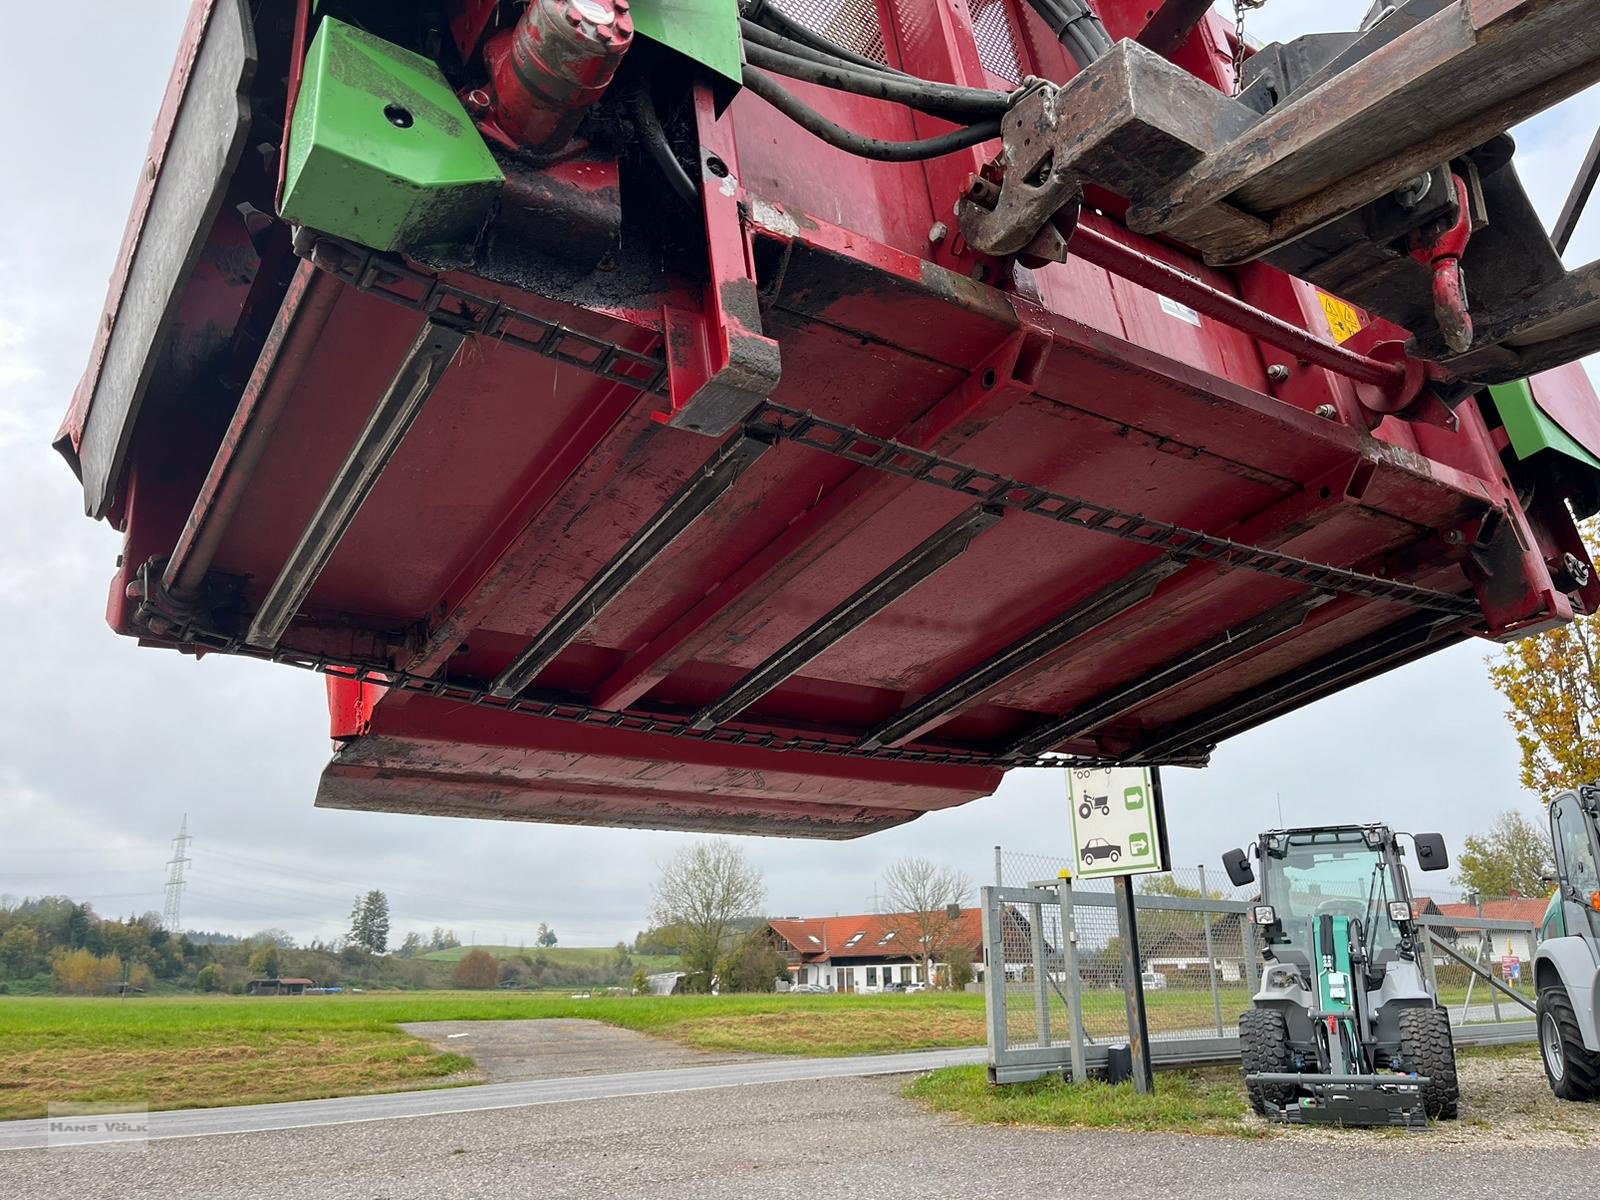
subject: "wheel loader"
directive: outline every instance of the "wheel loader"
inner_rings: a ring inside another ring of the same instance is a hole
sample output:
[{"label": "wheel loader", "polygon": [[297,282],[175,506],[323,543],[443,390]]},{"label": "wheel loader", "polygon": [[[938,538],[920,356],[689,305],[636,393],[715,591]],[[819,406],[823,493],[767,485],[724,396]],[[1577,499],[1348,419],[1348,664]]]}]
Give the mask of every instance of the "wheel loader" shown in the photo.
[{"label": "wheel loader", "polygon": [[[1252,851],[1260,866],[1260,893],[1248,914],[1264,942],[1261,986],[1239,1024],[1242,1064],[1251,1106],[1259,1114],[1280,1122],[1413,1127],[1457,1116],[1458,1090],[1453,1044],[1447,1011],[1438,1003],[1423,964],[1400,836],[1383,825],[1344,825],[1263,832]],[[1447,852],[1439,834],[1412,834],[1419,868],[1430,871],[1448,866]],[[1244,850],[1235,848],[1222,860],[1232,882],[1242,888],[1256,879],[1256,872]]]},{"label": "wheel loader", "polygon": [[1541,940],[1534,956],[1534,978],[1537,991],[1536,1018],[1541,1055],[1550,1085],[1558,1098],[1581,1101],[1600,1100],[1600,1024],[1596,1010],[1597,966],[1600,956],[1600,784],[1591,784],[1559,796],[1550,806],[1550,822],[1555,854],[1555,887],[1541,927]]}]

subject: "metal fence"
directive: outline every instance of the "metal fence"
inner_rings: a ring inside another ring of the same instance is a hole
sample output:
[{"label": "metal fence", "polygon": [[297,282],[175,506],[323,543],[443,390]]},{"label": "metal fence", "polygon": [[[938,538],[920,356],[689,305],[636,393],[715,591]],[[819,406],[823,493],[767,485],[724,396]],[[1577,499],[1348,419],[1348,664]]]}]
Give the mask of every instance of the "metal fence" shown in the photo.
[{"label": "metal fence", "polygon": [[[983,888],[985,966],[991,1079],[1013,1083],[1069,1069],[1079,1078],[1103,1065],[1109,1046],[1127,1042],[1129,1024],[1119,921],[1110,880],[1069,883],[1060,877],[1069,861],[1041,855],[996,852],[997,886]],[[1261,961],[1258,935],[1248,921],[1249,896],[1232,887],[1221,871],[1198,868],[1139,878],[1136,911],[1152,1060],[1164,1064],[1224,1060],[1238,1056],[1237,1021],[1259,985]],[[1520,986],[1501,977],[1501,946],[1527,947],[1530,958],[1538,931],[1525,923],[1431,916],[1420,921],[1433,949],[1425,960],[1462,1043],[1531,1039],[1531,962],[1527,963]]]}]

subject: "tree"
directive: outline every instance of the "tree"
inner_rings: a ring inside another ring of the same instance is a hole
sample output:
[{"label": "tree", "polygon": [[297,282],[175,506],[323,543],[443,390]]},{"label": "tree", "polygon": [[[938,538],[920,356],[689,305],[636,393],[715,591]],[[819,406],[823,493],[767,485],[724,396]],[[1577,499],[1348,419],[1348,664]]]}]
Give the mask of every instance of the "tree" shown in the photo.
[{"label": "tree", "polygon": [[480,949],[473,949],[466,954],[455,967],[452,976],[455,986],[462,988],[482,989],[494,987],[499,977],[499,966],[495,959],[487,951]]},{"label": "tree", "polygon": [[147,992],[154,987],[154,974],[147,965],[140,963],[132,966],[128,972],[128,983],[130,988]]},{"label": "tree", "polygon": [[1539,896],[1548,890],[1541,877],[1555,872],[1547,837],[1540,828],[1515,810],[1506,810],[1499,815],[1487,833],[1469,835],[1457,860],[1458,871],[1453,880],[1466,891],[1479,893],[1484,898],[1503,897],[1515,892],[1524,896]]},{"label": "tree", "polygon": [[772,992],[777,980],[788,975],[788,965],[783,956],[767,936],[764,928],[748,932],[719,962],[717,967],[720,989],[725,992]]},{"label": "tree", "polygon": [[203,992],[216,992],[222,990],[224,982],[221,968],[216,964],[208,964],[200,969],[196,976],[196,986]]},{"label": "tree", "polygon": [[258,946],[251,954],[248,961],[248,969],[252,976],[260,978],[278,978],[280,974],[280,959],[278,945],[272,941],[266,941]]},{"label": "tree", "polygon": [[33,975],[38,969],[40,944],[38,932],[30,926],[19,924],[6,931],[0,938],[0,967],[10,978],[19,979]]},{"label": "tree", "polygon": [[123,962],[115,955],[98,955],[87,949],[61,949],[52,955],[51,965],[56,989],[74,995],[103,995],[122,980]]},{"label": "tree", "polygon": [[640,967],[634,971],[631,982],[631,989],[634,995],[643,995],[648,993],[650,989],[647,973]]},{"label": "tree", "polygon": [[437,951],[451,949],[459,947],[461,943],[453,930],[448,930],[435,926],[432,931],[429,943],[429,951]]},{"label": "tree", "polygon": [[657,927],[675,926],[678,934],[676,947],[683,960],[683,969],[695,978],[696,987],[709,987],[711,977],[726,945],[735,919],[756,915],[764,904],[765,892],[761,875],[734,843],[724,840],[706,840],[684,847],[664,866],[654,888],[654,920]]},{"label": "tree", "polygon": [[956,942],[961,926],[961,910],[967,905],[973,886],[969,877],[954,867],[936,864],[924,858],[906,857],[890,865],[883,877],[882,898],[886,925],[901,947],[901,952],[915,955],[921,961],[921,977],[931,984],[934,979],[934,960],[947,957]]},{"label": "tree", "polygon": [[407,933],[401,944],[395,953],[398,957],[410,959],[416,957],[422,953],[424,945],[421,935],[415,931]]},{"label": "tree", "polygon": [[539,946],[549,948],[557,945],[557,936],[548,924],[541,922],[537,929],[536,941]]},{"label": "tree", "polygon": [[389,907],[386,895],[380,890],[373,889],[355,900],[350,917],[351,925],[347,940],[374,954],[381,954],[387,951],[390,924]]},{"label": "tree", "polygon": [[[1499,656],[1489,660],[1490,678],[1508,702],[1508,714],[1521,753],[1521,784],[1547,804],[1560,793],[1600,777],[1600,615],[1578,615],[1572,622],[1508,644]],[[1590,521],[1583,526],[1586,541],[1593,547],[1598,523]]]},{"label": "tree", "polygon": [[963,991],[975,978],[975,956],[972,947],[964,945],[952,945],[945,955],[948,972],[948,985],[952,991]]},{"label": "tree", "polygon": [[1169,873],[1145,875],[1139,883],[1137,890],[1140,894],[1188,899],[1225,899],[1224,894],[1214,889],[1208,889],[1204,892],[1197,886],[1186,885],[1178,881],[1176,877]]}]

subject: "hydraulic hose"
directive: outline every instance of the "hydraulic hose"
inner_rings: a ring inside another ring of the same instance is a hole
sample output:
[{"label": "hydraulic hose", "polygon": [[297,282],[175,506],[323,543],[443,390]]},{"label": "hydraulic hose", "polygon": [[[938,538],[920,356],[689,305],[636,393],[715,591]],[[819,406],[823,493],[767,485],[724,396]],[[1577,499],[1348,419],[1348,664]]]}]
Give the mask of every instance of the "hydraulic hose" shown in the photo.
[{"label": "hydraulic hose", "polygon": [[746,57],[750,65],[778,74],[827,87],[905,105],[936,115],[969,120],[1003,115],[1009,106],[1009,97],[1002,92],[868,72],[845,66],[832,66],[779,51],[752,40],[746,43]]},{"label": "hydraulic hose", "polygon": [[752,21],[773,29],[793,42],[801,43],[832,57],[864,68],[881,70],[891,74],[905,74],[897,70],[839,45],[824,35],[801,24],[774,7],[762,5]]},{"label": "hydraulic hose", "polygon": [[641,85],[630,96],[630,106],[645,149],[676,194],[694,209],[700,204],[699,190],[672,148],[649,93]]},{"label": "hydraulic hose", "polygon": [[922,161],[960,150],[1000,136],[1002,123],[997,116],[973,125],[931,138],[913,142],[888,141],[869,137],[839,125],[817,112],[765,74],[747,64],[742,72],[745,86],[823,141],[857,156],[881,161],[898,162]]},{"label": "hydraulic hose", "polygon": [[1079,67],[1085,67],[1111,50],[1112,42],[1103,24],[1086,0],[1028,0],[1029,4],[1055,34]]},{"label": "hydraulic hose", "polygon": [[914,77],[871,59],[845,51],[847,58],[794,39],[747,18],[741,18],[741,35],[744,41],[753,42],[790,55],[829,65],[849,67],[871,73],[909,79]]}]

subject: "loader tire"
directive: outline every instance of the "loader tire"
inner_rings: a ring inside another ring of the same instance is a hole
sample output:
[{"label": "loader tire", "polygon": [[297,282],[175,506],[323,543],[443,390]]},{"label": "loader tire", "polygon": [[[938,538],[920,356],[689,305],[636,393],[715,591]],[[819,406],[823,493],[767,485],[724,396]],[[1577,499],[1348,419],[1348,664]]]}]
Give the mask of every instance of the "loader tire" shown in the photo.
[{"label": "loader tire", "polygon": [[1424,1109],[1429,1119],[1456,1119],[1459,1108],[1459,1089],[1453,1041],[1447,1010],[1441,1007],[1407,1009],[1399,1014],[1400,1054],[1404,1068],[1430,1080],[1423,1090]]},{"label": "loader tire", "polygon": [[1600,1055],[1585,1048],[1575,1012],[1566,990],[1558,985],[1539,990],[1537,1000],[1536,1019],[1541,1057],[1553,1093],[1560,1099],[1576,1101],[1592,1101],[1600,1098]]},{"label": "loader tire", "polygon": [[[1286,1019],[1277,1009],[1253,1008],[1240,1015],[1239,1028],[1242,1068],[1246,1077],[1254,1073],[1288,1073],[1294,1070],[1292,1048],[1290,1044]],[[1252,1109],[1259,1115],[1268,1116],[1268,1102],[1282,1109],[1296,1100],[1296,1089],[1290,1084],[1256,1084],[1247,1082],[1247,1092]]]}]

